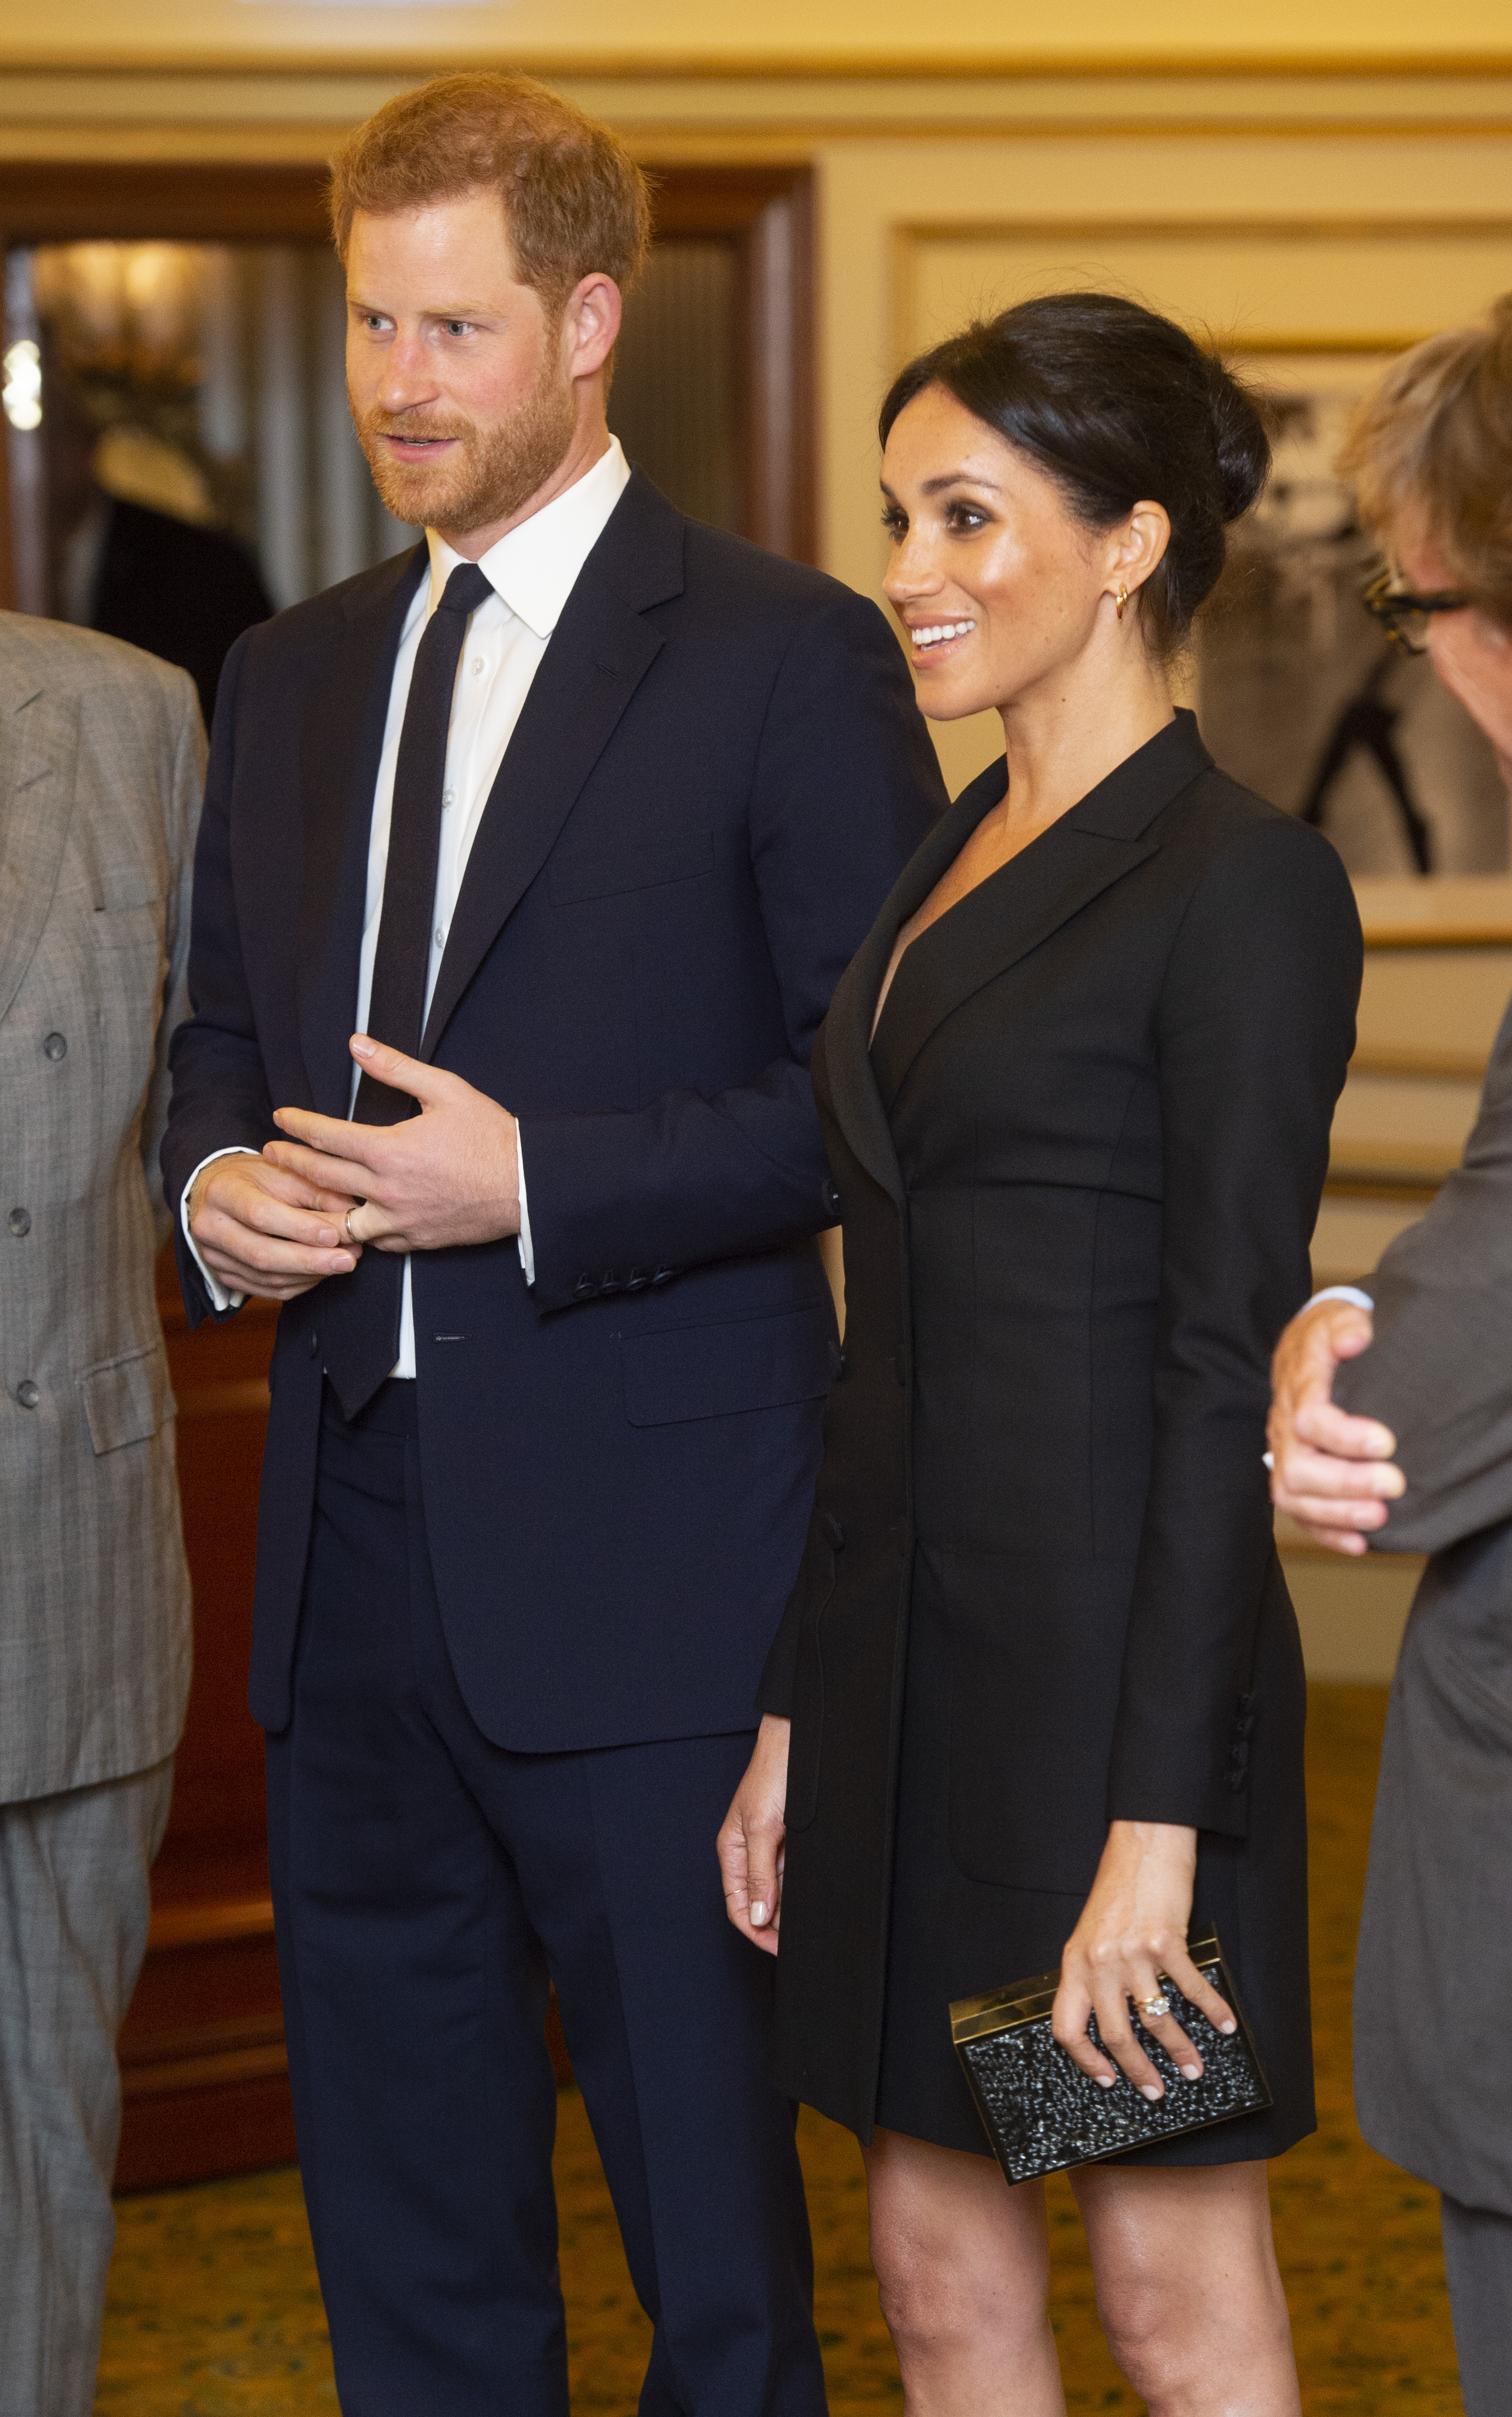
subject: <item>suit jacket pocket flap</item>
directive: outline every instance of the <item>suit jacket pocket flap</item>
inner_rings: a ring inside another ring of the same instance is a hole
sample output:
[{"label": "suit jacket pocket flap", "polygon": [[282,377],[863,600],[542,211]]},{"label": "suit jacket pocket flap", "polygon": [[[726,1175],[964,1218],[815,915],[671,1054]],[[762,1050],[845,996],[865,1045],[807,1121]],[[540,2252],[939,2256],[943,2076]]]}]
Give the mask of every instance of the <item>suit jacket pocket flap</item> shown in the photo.
[{"label": "suit jacket pocket flap", "polygon": [[553,857],[549,869],[548,885],[552,904],[564,904],[655,887],[703,874],[714,867],[713,830],[704,829],[660,843],[611,850],[563,850]]},{"label": "suit jacket pocket flap", "polygon": [[165,1352],[159,1344],[85,1371],[78,1379],[94,1450],[98,1456],[155,1436],[173,1409]]},{"label": "suit jacket pocket flap", "polygon": [[827,1302],[774,1316],[660,1330],[625,1339],[621,1344],[626,1412],[630,1424],[649,1426],[774,1407],[824,1397],[831,1381],[833,1316]]}]

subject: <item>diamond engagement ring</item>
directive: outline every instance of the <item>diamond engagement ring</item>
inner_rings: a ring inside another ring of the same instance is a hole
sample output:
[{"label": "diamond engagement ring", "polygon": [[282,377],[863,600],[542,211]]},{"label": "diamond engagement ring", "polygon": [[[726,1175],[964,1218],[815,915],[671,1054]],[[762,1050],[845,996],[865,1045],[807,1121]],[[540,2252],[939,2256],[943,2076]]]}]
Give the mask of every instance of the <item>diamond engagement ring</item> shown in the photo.
[{"label": "diamond engagement ring", "polygon": [[1142,2020],[1147,2022],[1161,2019],[1171,2013],[1170,2001],[1164,1994],[1158,1994],[1145,1999],[1134,2001],[1136,2012]]}]

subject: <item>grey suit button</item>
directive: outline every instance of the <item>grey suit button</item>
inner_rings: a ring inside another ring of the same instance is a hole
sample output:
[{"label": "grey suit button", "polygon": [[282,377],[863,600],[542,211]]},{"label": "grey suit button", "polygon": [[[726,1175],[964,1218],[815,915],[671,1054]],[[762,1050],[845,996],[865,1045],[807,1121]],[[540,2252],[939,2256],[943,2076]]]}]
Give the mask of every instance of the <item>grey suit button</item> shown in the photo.
[{"label": "grey suit button", "polygon": [[68,1041],[62,1033],[54,1030],[47,1035],[42,1045],[45,1056],[52,1062],[61,1061],[68,1054]]},{"label": "grey suit button", "polygon": [[38,1406],[41,1391],[36,1381],[28,1378],[21,1381],[16,1388],[16,1399],[20,1406],[32,1410]]},{"label": "grey suit button", "polygon": [[9,1233],[16,1238],[23,1238],[30,1232],[32,1221],[29,1212],[23,1208],[17,1207],[10,1211],[7,1220]]}]

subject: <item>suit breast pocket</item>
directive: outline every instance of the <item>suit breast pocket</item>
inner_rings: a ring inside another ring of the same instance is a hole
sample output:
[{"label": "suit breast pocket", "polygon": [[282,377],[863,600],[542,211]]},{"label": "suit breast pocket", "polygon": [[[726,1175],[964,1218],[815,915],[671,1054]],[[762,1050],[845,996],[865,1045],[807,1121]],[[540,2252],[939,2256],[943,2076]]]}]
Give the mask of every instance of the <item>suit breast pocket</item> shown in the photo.
[{"label": "suit breast pocket", "polygon": [[552,905],[567,906],[693,880],[713,871],[715,859],[714,833],[709,828],[607,848],[597,846],[559,850],[548,869],[548,888]]}]

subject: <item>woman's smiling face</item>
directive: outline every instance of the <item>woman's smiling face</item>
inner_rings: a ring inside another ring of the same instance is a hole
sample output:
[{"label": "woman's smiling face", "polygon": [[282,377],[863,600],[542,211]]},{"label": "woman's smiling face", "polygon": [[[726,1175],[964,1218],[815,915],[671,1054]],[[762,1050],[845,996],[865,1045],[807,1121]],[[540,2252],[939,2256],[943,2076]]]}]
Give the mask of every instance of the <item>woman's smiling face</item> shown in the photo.
[{"label": "woman's smiling face", "polygon": [[1109,572],[1122,529],[1093,530],[1074,517],[1060,482],[979,419],[942,386],[930,386],[904,406],[889,433],[883,463],[884,519],[893,544],[885,591],[908,633],[920,707],[929,717],[946,721],[1012,705],[1082,655],[1103,612],[1113,613]]}]

